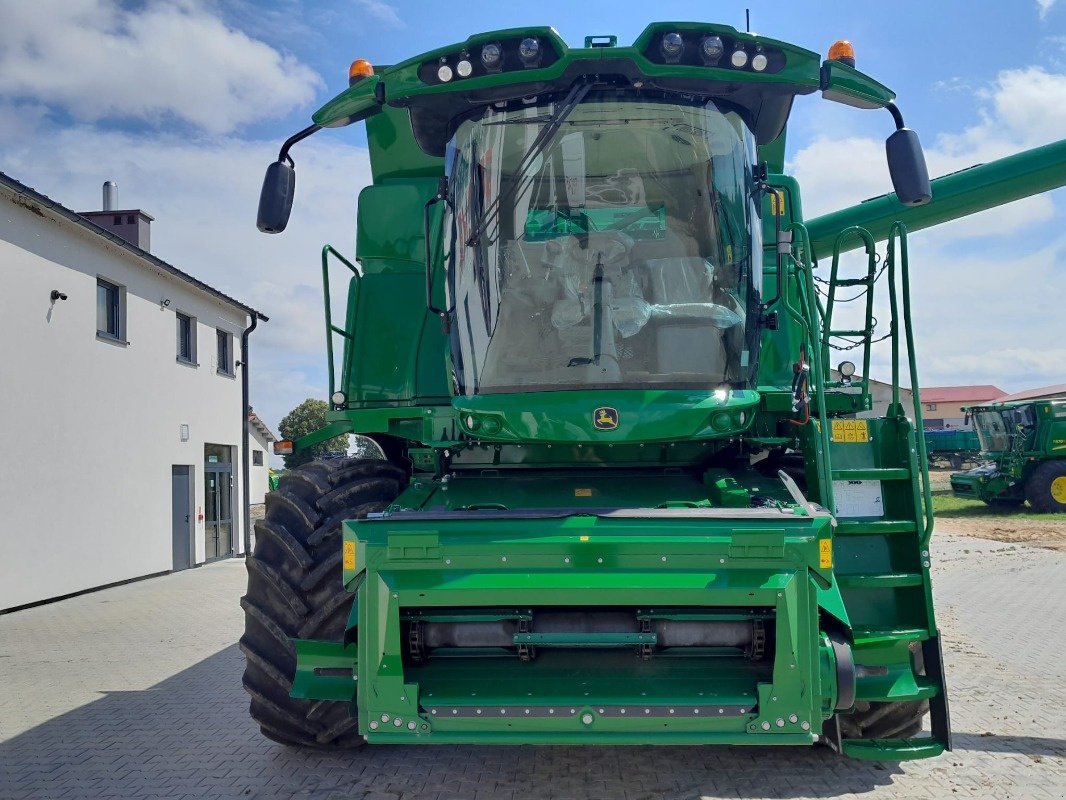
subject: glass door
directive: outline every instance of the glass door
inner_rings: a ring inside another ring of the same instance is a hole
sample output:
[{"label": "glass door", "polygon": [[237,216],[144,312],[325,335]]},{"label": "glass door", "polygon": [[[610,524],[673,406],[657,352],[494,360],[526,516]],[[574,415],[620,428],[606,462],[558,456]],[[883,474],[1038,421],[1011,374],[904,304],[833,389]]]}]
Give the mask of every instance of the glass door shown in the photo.
[{"label": "glass door", "polygon": [[205,448],[204,478],[205,482],[205,548],[207,561],[232,555],[232,498],[233,484],[232,477],[231,448],[227,446],[207,444]]}]

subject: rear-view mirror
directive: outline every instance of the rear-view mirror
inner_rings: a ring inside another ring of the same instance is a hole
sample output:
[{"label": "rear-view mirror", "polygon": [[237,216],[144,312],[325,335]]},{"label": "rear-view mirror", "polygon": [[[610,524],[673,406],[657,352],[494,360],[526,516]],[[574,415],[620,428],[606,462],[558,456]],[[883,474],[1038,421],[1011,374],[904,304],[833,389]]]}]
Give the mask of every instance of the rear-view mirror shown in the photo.
[{"label": "rear-view mirror", "polygon": [[886,150],[889,169],[894,190],[901,204],[908,206],[923,205],[931,200],[932,192],[925,157],[917,133],[909,128],[900,128],[886,140]]},{"label": "rear-view mirror", "polygon": [[262,233],[278,233],[285,230],[291,211],[295,190],[295,170],[290,163],[280,161],[270,164],[265,175],[259,203],[257,226]]}]

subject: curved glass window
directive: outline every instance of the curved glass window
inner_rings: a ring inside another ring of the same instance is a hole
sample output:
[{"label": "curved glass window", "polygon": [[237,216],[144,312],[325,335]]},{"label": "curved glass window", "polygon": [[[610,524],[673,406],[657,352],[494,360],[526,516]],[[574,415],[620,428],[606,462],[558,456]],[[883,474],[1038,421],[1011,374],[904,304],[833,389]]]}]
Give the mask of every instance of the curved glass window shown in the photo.
[{"label": "curved glass window", "polygon": [[591,388],[750,387],[757,359],[756,323],[762,256],[751,167],[754,162],[754,140],[738,115],[708,102],[693,105],[614,92],[608,96],[593,96],[567,109],[564,104],[523,105],[494,108],[459,125],[447,155],[450,195],[447,214],[448,292],[456,385],[463,394]]}]

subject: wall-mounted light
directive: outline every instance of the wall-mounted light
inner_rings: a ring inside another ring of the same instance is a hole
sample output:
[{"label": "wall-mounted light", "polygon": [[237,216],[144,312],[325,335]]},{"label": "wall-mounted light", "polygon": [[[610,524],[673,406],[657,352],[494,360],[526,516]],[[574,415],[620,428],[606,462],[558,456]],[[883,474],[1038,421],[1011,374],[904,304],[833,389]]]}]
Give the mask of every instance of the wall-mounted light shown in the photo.
[{"label": "wall-mounted light", "polygon": [[188,442],[190,438],[190,429],[188,424],[180,424],[179,428],[180,442]]},{"label": "wall-mounted light", "polygon": [[165,308],[170,306],[171,302],[172,301],[168,298],[165,298],[161,299],[161,308]]},{"label": "wall-mounted light", "polygon": [[68,299],[68,295],[57,290],[52,290],[50,294],[50,298],[52,303],[54,303],[58,300],[62,300],[64,301]]}]

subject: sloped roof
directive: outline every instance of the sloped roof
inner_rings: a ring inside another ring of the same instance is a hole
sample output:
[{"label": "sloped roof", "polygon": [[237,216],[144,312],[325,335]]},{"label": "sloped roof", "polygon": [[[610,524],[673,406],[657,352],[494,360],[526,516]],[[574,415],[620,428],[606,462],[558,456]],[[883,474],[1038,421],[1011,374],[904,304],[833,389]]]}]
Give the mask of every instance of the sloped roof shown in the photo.
[{"label": "sloped roof", "polygon": [[272,432],[268,427],[254,412],[250,411],[248,416],[249,422],[254,428],[256,428],[267,442],[271,442],[278,441],[278,437],[272,433]]},{"label": "sloped roof", "polygon": [[1054,385],[1027,390],[1017,393],[996,398],[996,402],[1008,402],[1038,399],[1066,397],[1066,384]]},{"label": "sloped roof", "polygon": [[[242,309],[250,315],[264,321],[269,321],[268,317],[260,312],[196,278],[182,271],[145,250],[130,243],[113,233],[95,224],[90,220],[8,175],[0,170],[0,185],[6,188],[15,195],[15,202],[33,211],[35,206],[41,206],[107,240],[112,244],[122,248],[162,270],[233,306]],[[38,208],[35,213],[40,213]]]},{"label": "sloped roof", "polygon": [[995,385],[969,385],[963,386],[926,387],[920,388],[922,403],[962,403],[989,401],[999,398],[1005,393]]}]

